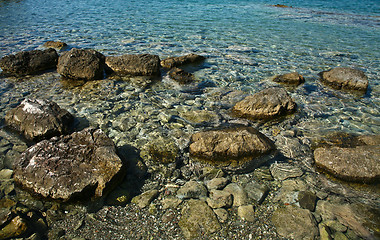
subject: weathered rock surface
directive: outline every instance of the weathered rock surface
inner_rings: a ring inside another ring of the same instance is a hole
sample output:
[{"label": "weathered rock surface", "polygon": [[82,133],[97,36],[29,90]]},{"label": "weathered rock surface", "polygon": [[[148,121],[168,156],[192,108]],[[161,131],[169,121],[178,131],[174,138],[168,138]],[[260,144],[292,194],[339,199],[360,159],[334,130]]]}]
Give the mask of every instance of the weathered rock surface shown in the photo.
[{"label": "weathered rock surface", "polygon": [[70,79],[87,80],[102,79],[104,75],[105,57],[104,55],[94,50],[76,49],[74,48],[60,56],[58,60],[57,71],[60,75]]},{"label": "weathered rock surface", "polygon": [[259,166],[268,160],[275,149],[275,147],[272,141],[255,129],[248,127],[238,127],[228,129],[199,132],[192,135],[189,150],[192,157],[201,161],[218,166],[231,171],[246,171],[251,170]]},{"label": "weathered rock surface", "polygon": [[373,145],[371,146],[357,146],[354,148],[342,148],[338,147],[324,148],[317,148],[314,152],[315,161],[317,166],[339,178],[349,181],[372,182],[380,181],[380,145]]},{"label": "weathered rock surface", "polygon": [[277,117],[295,112],[296,108],[296,104],[286,91],[282,88],[275,87],[265,89],[253,95],[247,97],[238,103],[232,108],[232,112],[236,115],[240,117],[251,119],[272,119]]},{"label": "weathered rock surface", "polygon": [[55,49],[47,49],[45,50],[39,50],[25,51],[17,53],[13,55],[4,56],[4,57],[0,59],[0,67],[3,71],[5,73],[13,75],[21,75],[34,74],[45,70],[52,69],[56,68],[58,59],[58,55]]},{"label": "weathered rock surface", "polygon": [[231,183],[225,187],[223,191],[228,193],[232,194],[233,198],[233,206],[237,207],[249,204],[250,200],[249,199],[246,191],[239,185],[235,183]]},{"label": "weathered rock surface", "polygon": [[300,168],[289,163],[283,162],[276,162],[272,164],[271,163],[270,169],[272,176],[277,180],[283,181],[284,180],[290,178],[294,178],[299,177],[303,175],[303,171]]},{"label": "weathered rock surface", "polygon": [[337,89],[348,90],[367,91],[368,85],[368,79],[364,72],[360,70],[344,67],[338,67],[328,71],[324,71],[319,73],[322,82],[331,87]]},{"label": "weathered rock surface", "polygon": [[255,201],[256,203],[260,204],[262,203],[269,192],[269,188],[265,185],[264,184],[260,184],[257,182],[253,181],[248,183],[244,186],[244,190],[248,193],[247,194],[250,199]]},{"label": "weathered rock surface", "polygon": [[207,184],[206,185],[209,190],[219,190],[224,188],[229,182],[230,181],[226,178],[221,177],[219,178],[214,178],[205,183]]},{"label": "weathered rock surface", "polygon": [[239,217],[246,221],[250,222],[254,222],[255,220],[255,214],[253,205],[246,205],[244,206],[239,206],[238,209],[238,213]]},{"label": "weathered rock surface", "polygon": [[160,76],[160,60],[157,55],[143,54],[136,55],[130,54],[126,55],[118,56],[112,56],[106,57],[105,62],[109,69],[110,69],[117,74],[125,75],[138,76]]},{"label": "weathered rock surface", "polygon": [[203,234],[210,234],[220,230],[221,226],[214,212],[204,201],[190,199],[187,204],[182,210],[182,215],[180,221],[178,223],[182,230],[182,232],[186,239],[192,239],[198,237],[203,236]]},{"label": "weathered rock surface", "polygon": [[169,74],[170,78],[181,84],[186,84],[191,83],[194,79],[194,78],[193,74],[187,72],[182,69],[175,67],[169,71]]},{"label": "weathered rock surface", "polygon": [[300,85],[300,84],[305,82],[305,81],[304,77],[297,72],[293,72],[291,73],[287,73],[282,75],[278,75],[273,78],[273,81],[280,83],[292,85]]},{"label": "weathered rock surface", "polygon": [[149,190],[135,197],[131,200],[131,202],[137,204],[140,208],[144,208],[148,206],[159,194],[159,191],[157,190]]},{"label": "weathered rock surface", "polygon": [[232,204],[233,203],[232,194],[226,191],[216,190],[212,190],[209,194],[209,198],[207,198],[207,202],[210,207],[214,209],[219,208],[230,207]]},{"label": "weathered rock surface", "polygon": [[61,108],[55,103],[47,100],[39,99],[24,99],[19,106],[7,112],[5,119],[6,124],[20,132],[28,139],[33,140],[37,140],[46,139],[51,137],[69,133],[71,129],[74,118],[69,112]]},{"label": "weathered rock surface", "polygon": [[197,63],[202,61],[205,60],[205,57],[195,54],[188,54],[188,55],[177,57],[171,57],[161,61],[161,65],[162,67],[170,69],[174,67],[179,67],[188,64]]},{"label": "weathered rock surface", "polygon": [[201,183],[196,181],[189,181],[177,191],[177,197],[180,199],[187,199],[194,198],[194,199],[198,198],[205,199],[207,196],[207,190],[205,186]]},{"label": "weathered rock surface", "polygon": [[122,160],[117,156],[115,146],[111,139],[106,136],[100,129],[87,128],[79,132],[75,132],[67,136],[55,137],[49,140],[44,140],[29,148],[22,154],[20,158],[15,160],[14,167],[14,180],[24,188],[44,197],[53,199],[57,199],[66,201],[75,198],[83,197],[88,198],[93,196],[97,197],[101,197],[107,186],[109,185],[122,174],[124,170]]},{"label": "weathered rock surface", "polygon": [[44,43],[43,46],[47,48],[53,48],[59,50],[61,50],[67,47],[67,44],[63,42],[59,41],[48,41]]},{"label": "weathered rock surface", "polygon": [[298,194],[298,201],[301,207],[305,209],[307,209],[313,212],[315,210],[317,197],[316,196],[315,194],[309,191],[300,191]]},{"label": "weathered rock surface", "polygon": [[319,234],[319,229],[318,231],[317,223],[309,210],[299,208],[292,205],[289,205],[284,208],[280,208],[276,210],[273,214],[272,218],[272,222],[276,227],[279,234],[284,237],[294,239],[316,239]]}]

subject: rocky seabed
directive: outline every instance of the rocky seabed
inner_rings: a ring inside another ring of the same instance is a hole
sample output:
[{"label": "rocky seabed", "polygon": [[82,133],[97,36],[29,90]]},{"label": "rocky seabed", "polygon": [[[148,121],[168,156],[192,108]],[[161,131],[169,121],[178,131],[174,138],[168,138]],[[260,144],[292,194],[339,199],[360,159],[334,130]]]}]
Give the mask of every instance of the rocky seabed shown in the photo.
[{"label": "rocky seabed", "polygon": [[[356,135],[327,129],[327,135],[311,137],[304,134],[298,123],[306,124],[310,116],[305,116],[293,90],[308,80],[296,72],[273,77],[266,87],[252,95],[217,86],[211,81],[197,81],[196,71],[207,59],[195,54],[161,60],[156,56],[147,54],[106,57],[94,50],[73,49],[62,51],[68,45],[58,42],[47,42],[47,50],[18,53],[1,59],[2,76],[1,121],[3,126],[0,131],[0,225],[0,239],[322,239],[380,239],[379,181],[380,177],[380,135]],[[364,94],[368,87],[368,78],[359,70],[340,67],[320,73],[321,83],[348,98]]]}]

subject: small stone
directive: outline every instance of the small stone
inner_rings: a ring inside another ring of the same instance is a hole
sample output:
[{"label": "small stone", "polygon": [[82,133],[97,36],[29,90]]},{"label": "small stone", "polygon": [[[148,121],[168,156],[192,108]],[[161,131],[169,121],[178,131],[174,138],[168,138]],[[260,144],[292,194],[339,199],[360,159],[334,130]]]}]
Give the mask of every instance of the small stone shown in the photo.
[{"label": "small stone", "polygon": [[10,220],[12,216],[12,211],[10,209],[6,208],[0,208],[0,226],[1,226]]},{"label": "small stone", "polygon": [[341,232],[337,231],[339,232],[335,232],[333,235],[333,239],[336,240],[349,240],[345,234]]},{"label": "small stone", "polygon": [[333,220],[330,220],[323,222],[324,224],[330,228],[330,229],[334,231],[345,232],[347,231],[347,226],[344,225],[337,221]]},{"label": "small stone", "polygon": [[167,198],[162,199],[162,203],[163,209],[175,209],[184,201],[176,197],[169,197]]},{"label": "small stone", "polygon": [[207,198],[207,202],[210,207],[214,209],[219,208],[229,207],[232,205],[233,201],[231,193],[225,191],[215,190],[211,190],[209,194],[209,198]]},{"label": "small stone", "polygon": [[228,217],[229,215],[227,210],[223,208],[219,208],[217,209],[213,209],[214,212],[217,216],[220,222],[224,222],[228,220]]},{"label": "small stone", "polygon": [[242,187],[235,183],[231,183],[225,187],[223,191],[227,192],[233,195],[233,206],[237,207],[241,206],[246,205],[249,203],[249,199],[247,194]]},{"label": "small stone", "polygon": [[180,199],[191,199],[189,198],[198,199],[205,199],[207,196],[207,190],[205,186],[201,183],[193,180],[188,182],[177,191],[177,197]]},{"label": "small stone", "polygon": [[186,206],[182,210],[182,215],[178,224],[181,228],[182,232],[186,239],[192,239],[200,236],[205,237],[203,234],[207,235],[215,232],[221,229],[220,224],[214,212],[204,201],[191,199],[187,202]]},{"label": "small stone", "polygon": [[230,181],[226,178],[216,178],[212,179],[206,183],[207,188],[210,190],[215,190],[213,189],[218,190],[223,189],[229,182]]},{"label": "small stone", "polygon": [[11,179],[13,172],[13,170],[9,169],[2,169],[0,172],[0,179],[8,180]]},{"label": "small stone", "polygon": [[304,77],[297,72],[293,72],[291,73],[284,74],[282,75],[278,75],[273,78],[273,81],[280,83],[294,85],[298,85],[305,82],[305,81]]},{"label": "small stone", "polygon": [[250,222],[254,222],[255,220],[255,216],[254,209],[253,205],[247,205],[243,206],[239,206],[238,209],[238,213],[239,217],[246,221]]},{"label": "small stone", "polygon": [[266,185],[257,183],[258,182],[253,181],[251,182],[250,182],[245,185],[244,189],[247,193],[249,198],[255,201],[256,203],[260,204],[263,202],[269,191],[269,189]]},{"label": "small stone", "polygon": [[108,205],[117,205],[121,206],[126,204],[130,199],[131,197],[131,192],[125,189],[119,188],[115,190],[114,190],[107,196],[107,200],[106,200]]},{"label": "small stone", "polygon": [[137,204],[140,208],[144,208],[146,207],[158,196],[159,192],[158,190],[149,190],[133,198],[132,198],[131,202]]},{"label": "small stone", "polygon": [[301,207],[309,210],[313,212],[315,210],[316,204],[316,195],[313,193],[309,191],[300,191],[298,195],[298,201]]},{"label": "small stone", "polygon": [[21,235],[26,232],[28,228],[26,223],[24,219],[23,220],[20,216],[16,216],[15,218],[11,220],[11,222],[0,230],[0,239],[4,239],[17,237]]},{"label": "small stone", "polygon": [[331,234],[329,228],[323,224],[319,224],[318,227],[319,227],[320,239],[321,240],[332,240]]},{"label": "small stone", "polygon": [[291,165],[293,164],[285,163],[286,162],[282,163],[276,162],[272,164],[271,163],[270,169],[272,176],[277,180],[281,181],[285,180],[289,178],[294,178],[299,177],[303,175],[303,170],[298,167]]}]

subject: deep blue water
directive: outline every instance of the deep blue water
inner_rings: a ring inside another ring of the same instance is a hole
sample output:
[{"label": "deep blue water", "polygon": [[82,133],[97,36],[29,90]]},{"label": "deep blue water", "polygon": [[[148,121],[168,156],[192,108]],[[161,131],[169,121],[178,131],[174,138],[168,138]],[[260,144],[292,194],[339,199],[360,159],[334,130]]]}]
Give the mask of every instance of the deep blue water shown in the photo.
[{"label": "deep blue water", "polygon": [[[250,92],[254,92],[268,84],[267,79],[273,75],[298,70],[308,81],[294,94],[305,111],[326,113],[335,118],[326,120],[325,124],[339,124],[346,121],[343,127],[355,132],[380,133],[380,0],[356,0],[339,1],[317,0],[278,1],[258,0],[170,0],[166,1],[148,0],[115,0],[111,1],[89,0],[66,1],[22,0],[17,1],[0,0],[0,57],[15,52],[39,48],[45,41],[52,40],[64,41],[72,47],[93,48],[107,55],[119,55],[129,53],[146,53],[157,54],[162,58],[194,52],[208,57],[205,68],[195,73],[200,80],[210,80],[215,82],[217,86]],[[363,70],[369,78],[370,88],[366,96],[349,101],[350,96],[331,97],[317,79],[318,72],[337,66],[347,66]],[[271,4],[285,4],[294,8],[274,8]],[[331,107],[325,107],[326,100],[330,102]],[[299,92],[309,94],[301,97]]]}]

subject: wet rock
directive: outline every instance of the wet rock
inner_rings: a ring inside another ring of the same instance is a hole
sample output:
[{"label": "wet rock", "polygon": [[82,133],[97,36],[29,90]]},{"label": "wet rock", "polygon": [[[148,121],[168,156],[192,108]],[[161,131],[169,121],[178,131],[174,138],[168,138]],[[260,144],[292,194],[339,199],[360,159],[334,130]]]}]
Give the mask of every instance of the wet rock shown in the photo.
[{"label": "wet rock", "polygon": [[161,66],[165,68],[170,69],[174,67],[179,67],[187,64],[191,64],[200,62],[205,60],[205,57],[199,55],[193,54],[188,54],[188,55],[177,57],[171,57],[161,61]]},{"label": "wet rock", "polygon": [[114,205],[118,206],[118,205],[122,206],[126,204],[131,198],[131,194],[130,191],[127,190],[122,188],[118,188],[118,189],[112,191],[107,197],[107,201],[106,201],[108,205]]},{"label": "wet rock", "polygon": [[43,44],[43,47],[49,48],[53,48],[57,50],[61,50],[67,47],[67,44],[63,42],[59,41],[48,41]]},{"label": "wet rock", "polygon": [[222,190],[228,193],[232,194],[233,198],[233,206],[237,207],[249,204],[249,202],[250,202],[247,194],[243,188],[239,185],[235,183],[231,183]]},{"label": "wet rock", "polygon": [[11,178],[13,174],[13,170],[9,169],[2,169],[0,172],[0,179],[4,180],[8,180],[11,179]]},{"label": "wet rock", "polygon": [[340,232],[335,232],[333,235],[333,239],[336,240],[349,240],[345,235],[344,233]]},{"label": "wet rock", "polygon": [[227,221],[229,215],[227,210],[223,208],[219,208],[217,209],[213,209],[214,212],[217,216],[220,222],[224,222]]},{"label": "wet rock", "polygon": [[238,209],[238,216],[244,220],[250,222],[254,222],[255,220],[255,214],[253,205],[247,205],[243,206],[239,206]]},{"label": "wet rock", "polygon": [[130,54],[119,56],[112,56],[106,57],[105,62],[109,69],[110,69],[114,72],[119,75],[142,76],[160,76],[160,60],[157,55],[143,54],[136,55]]},{"label": "wet rock", "polygon": [[320,240],[332,240],[331,233],[328,227],[323,224],[319,224],[319,226]]},{"label": "wet rock", "polygon": [[188,199],[192,198],[197,199],[205,199],[207,196],[207,190],[205,186],[201,183],[196,181],[189,181],[177,191],[177,197],[180,199]]},{"label": "wet rock", "polygon": [[292,8],[292,6],[290,6],[279,4],[275,4],[277,5],[270,5],[274,7],[285,8]]},{"label": "wet rock", "polygon": [[61,108],[55,103],[47,100],[39,99],[24,99],[19,106],[7,112],[5,119],[6,124],[20,132],[28,139],[33,140],[37,140],[46,139],[51,137],[69,133],[72,127],[74,117],[67,111]]},{"label": "wet rock", "polygon": [[275,151],[275,147],[271,140],[253,128],[247,127],[239,127],[227,129],[199,132],[192,135],[190,147],[189,146],[190,155],[197,160],[211,164],[229,171],[242,172],[249,171],[258,167],[272,157]]},{"label": "wet rock", "polygon": [[60,56],[58,60],[57,71],[60,75],[70,79],[83,80],[87,80],[102,79],[104,74],[105,56],[102,54],[94,50],[76,49],[74,48]]},{"label": "wet rock", "polygon": [[192,239],[200,236],[204,237],[204,234],[210,234],[215,232],[221,229],[220,224],[214,212],[204,201],[191,199],[187,202],[186,206],[182,210],[182,215],[180,220],[178,224],[181,228],[182,232],[186,239]]},{"label": "wet rock", "polygon": [[266,185],[257,183],[258,182],[253,181],[248,183],[244,186],[244,190],[246,191],[249,198],[253,200],[257,203],[260,204],[263,202],[269,191],[269,189]]},{"label": "wet rock", "polygon": [[181,69],[174,67],[169,72],[169,74],[170,78],[181,84],[187,84],[192,82],[193,80],[194,82],[194,78],[193,74],[187,72],[182,69]]},{"label": "wet rock", "polygon": [[338,147],[324,148],[319,148],[314,151],[314,156],[317,167],[318,167],[332,174],[336,177],[349,181],[370,182],[377,182],[380,178],[380,148],[378,144],[373,146],[358,146],[354,148],[342,148]]},{"label": "wet rock", "polygon": [[55,49],[47,49],[45,50],[40,50],[26,51],[20,52],[14,55],[9,55],[4,57],[0,59],[0,67],[3,71],[5,73],[13,75],[20,75],[35,74],[39,72],[47,70],[56,68],[58,59],[58,55]]},{"label": "wet rock", "polygon": [[292,85],[300,85],[300,84],[305,82],[305,81],[304,77],[297,72],[294,72],[285,74],[281,75],[278,75],[273,78],[273,81],[280,83]]},{"label": "wet rock", "polygon": [[316,204],[316,195],[313,193],[309,191],[300,191],[298,194],[298,201],[301,207],[309,210],[313,212],[315,210]]},{"label": "wet rock", "polygon": [[180,113],[180,116],[190,122],[195,124],[208,123],[215,123],[219,122],[219,118],[218,114],[212,111],[203,110],[187,111],[188,110],[185,111]]},{"label": "wet rock", "polygon": [[226,178],[214,178],[205,183],[207,187],[210,190],[219,190],[224,188],[229,182],[230,181]]},{"label": "wet rock", "polygon": [[219,208],[227,208],[231,206],[233,202],[232,195],[232,194],[226,191],[215,190],[211,190],[209,194],[209,198],[207,198],[207,202],[210,207],[214,209]]},{"label": "wet rock", "polygon": [[256,120],[260,119],[267,120],[282,116],[288,114],[294,113],[297,105],[289,95],[283,88],[274,87],[265,89],[253,95],[247,97],[238,103],[232,108],[232,112],[239,117],[251,119]]},{"label": "wet rock", "polygon": [[294,178],[299,177],[303,175],[303,171],[300,168],[293,165],[289,163],[281,162],[276,162],[272,164],[271,163],[270,169],[272,176],[277,180],[283,181],[284,180],[290,178]]},{"label": "wet rock", "polygon": [[331,87],[336,89],[349,90],[355,90],[363,92],[366,92],[368,87],[368,79],[364,72],[360,70],[344,67],[338,67],[328,71],[324,71],[319,73],[322,82]]},{"label": "wet rock", "polygon": [[147,162],[151,159],[155,162],[167,164],[176,162],[179,152],[179,148],[173,139],[163,137],[159,136],[159,137],[150,140],[146,147],[141,150],[140,155],[143,159]]},{"label": "wet rock", "polygon": [[336,232],[336,231],[345,232],[347,231],[347,226],[346,226],[342,224],[337,221],[331,220],[326,221],[322,222],[332,230]]},{"label": "wet rock", "polygon": [[11,220],[13,214],[11,210],[7,208],[0,208],[0,226],[1,226],[10,220]]},{"label": "wet rock", "polygon": [[140,208],[144,208],[146,207],[158,196],[159,192],[158,190],[149,190],[133,198],[131,202],[137,204]]},{"label": "wet rock", "polygon": [[23,187],[35,193],[47,198],[58,199],[66,201],[75,198],[84,197],[88,198],[93,196],[97,197],[101,197],[106,187],[110,186],[116,180],[124,173],[123,163],[117,155],[115,146],[111,139],[106,136],[100,129],[87,128],[79,132],[75,132],[67,136],[55,137],[49,140],[44,140],[29,148],[14,163],[14,180]]},{"label": "wet rock", "polygon": [[316,221],[310,211],[305,209],[302,209],[292,205],[289,205],[284,208],[280,208],[276,210],[273,214],[272,218],[272,222],[276,227],[279,234],[284,237],[294,239],[317,239],[319,232]]},{"label": "wet rock", "polygon": [[299,178],[294,178],[296,179],[291,179],[285,180],[282,182],[282,186],[280,190],[277,193],[274,199],[274,201],[280,201],[286,205],[293,204],[297,204],[298,200],[298,193],[301,191],[306,191],[307,187],[306,183]]},{"label": "wet rock", "polygon": [[18,237],[25,233],[26,232],[28,228],[26,223],[24,219],[23,219],[19,216],[17,216],[13,219],[12,219],[10,223],[3,227],[0,231],[0,239],[6,239],[11,238]]},{"label": "wet rock", "polygon": [[164,198],[162,201],[162,203],[163,209],[167,209],[169,208],[176,209],[183,201],[180,199],[176,197],[167,197],[169,198]]},{"label": "wet rock", "polygon": [[273,176],[271,174],[270,169],[266,166],[262,166],[262,167],[255,169],[254,174],[255,177],[261,180],[273,181],[271,180],[273,180]]}]

